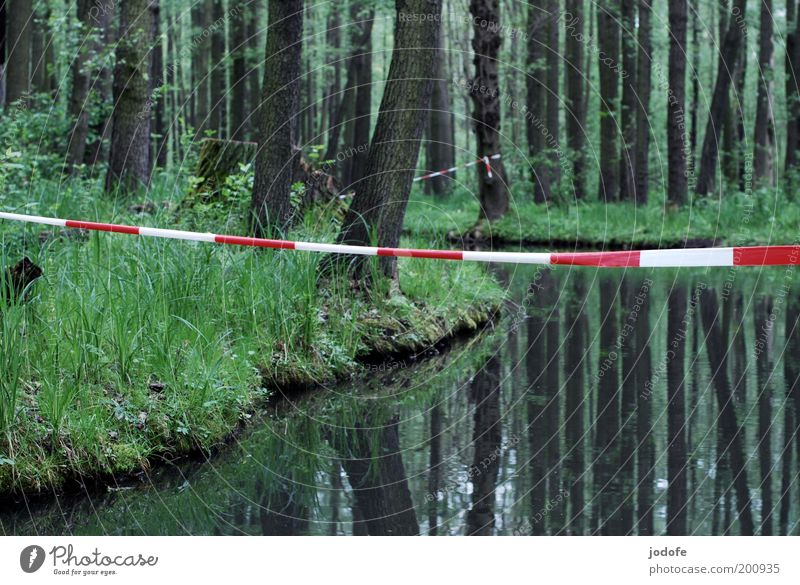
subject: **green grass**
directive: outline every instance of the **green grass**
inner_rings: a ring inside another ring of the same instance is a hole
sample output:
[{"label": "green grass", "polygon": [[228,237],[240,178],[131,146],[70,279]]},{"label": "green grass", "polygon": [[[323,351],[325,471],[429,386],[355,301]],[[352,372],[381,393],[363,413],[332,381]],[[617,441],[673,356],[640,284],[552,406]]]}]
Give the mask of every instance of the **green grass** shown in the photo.
[{"label": "green grass", "polygon": [[[667,208],[655,201],[643,206],[626,203],[605,204],[595,201],[575,202],[549,206],[531,202],[527,184],[514,186],[511,208],[505,217],[492,224],[491,232],[498,242],[565,246],[577,244],[595,247],[660,247],[681,246],[685,240],[724,245],[790,244],[795,242],[800,221],[800,206],[779,191],[762,190],[749,195],[733,192],[722,199],[696,198],[689,206],[679,209]],[[440,237],[444,234],[463,234],[475,224],[479,209],[476,196],[464,190],[457,190],[447,198],[434,198],[423,195],[420,189],[414,189],[405,226],[407,233],[426,238]]]},{"label": "green grass", "polygon": [[[265,251],[117,235],[68,233],[3,222],[0,231],[4,253],[2,270],[25,253],[44,270],[44,277],[34,284],[26,303],[0,304],[0,492],[46,489],[78,474],[92,476],[147,468],[155,455],[210,448],[229,437],[278,386],[333,380],[360,371],[359,360],[369,355],[419,351],[457,331],[473,328],[490,318],[504,297],[497,282],[481,267],[469,264],[400,259],[400,290],[389,294],[384,286],[369,294],[356,288],[342,275],[321,288],[316,277],[321,255],[298,252]],[[14,205],[6,198],[0,207],[38,214],[170,227],[181,226],[170,208],[159,203],[153,215],[132,216],[122,204],[105,200],[94,183],[51,184],[41,181],[35,197]],[[301,239],[330,239],[335,232],[302,226],[291,237]],[[163,176],[150,197],[169,199],[168,194],[182,191]]]}]

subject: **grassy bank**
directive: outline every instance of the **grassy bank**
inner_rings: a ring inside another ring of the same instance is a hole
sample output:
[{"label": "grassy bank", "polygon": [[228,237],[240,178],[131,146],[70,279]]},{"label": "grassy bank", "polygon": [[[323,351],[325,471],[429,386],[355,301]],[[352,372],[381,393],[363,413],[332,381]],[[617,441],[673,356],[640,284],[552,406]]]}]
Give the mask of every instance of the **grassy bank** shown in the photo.
[{"label": "grassy bank", "polygon": [[[800,207],[778,191],[760,191],[750,195],[733,192],[722,198],[696,198],[692,205],[679,209],[666,208],[654,202],[643,206],[626,203],[607,204],[594,201],[565,203],[551,206],[532,203],[526,184],[514,188],[512,207],[506,216],[492,225],[491,234],[497,243],[561,247],[580,246],[601,248],[660,247],[681,247],[686,243],[700,245],[748,245],[795,242],[800,221]],[[421,189],[415,189],[406,223],[407,232],[423,238],[441,238],[442,234],[463,234],[474,225],[479,209],[475,194],[459,188],[446,198],[436,198],[423,195]]]},{"label": "grassy bank", "polygon": [[[0,227],[4,267],[26,254],[43,269],[45,276],[34,285],[26,302],[0,305],[0,492],[48,489],[75,475],[95,476],[147,468],[155,456],[210,448],[227,438],[279,387],[341,378],[365,370],[360,361],[369,356],[419,352],[442,339],[487,321],[502,301],[502,290],[483,268],[466,264],[400,259],[400,292],[381,284],[368,293],[353,287],[345,277],[334,278],[323,288],[317,283],[318,254],[264,251],[94,233],[60,232],[5,222]],[[143,216],[128,206],[106,201],[87,185],[41,185],[22,206],[6,199],[0,206],[29,213],[168,227],[181,226],[168,199],[175,189],[166,181],[148,196],[159,201]],[[306,223],[290,236],[300,239],[332,238],[333,230]],[[236,228],[235,216],[228,222],[227,229]],[[204,222],[193,216],[193,228]]]}]

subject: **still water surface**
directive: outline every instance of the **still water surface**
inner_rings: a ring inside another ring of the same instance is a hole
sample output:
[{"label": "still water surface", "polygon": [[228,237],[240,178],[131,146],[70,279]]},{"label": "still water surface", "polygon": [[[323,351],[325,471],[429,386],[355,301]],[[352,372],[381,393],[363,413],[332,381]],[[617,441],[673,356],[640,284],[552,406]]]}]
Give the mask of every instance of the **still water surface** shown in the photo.
[{"label": "still water surface", "polygon": [[800,384],[799,286],[791,272],[723,269],[691,272],[529,268],[497,273],[509,288],[511,300],[502,319],[476,336],[420,360],[401,360],[373,370],[364,378],[288,398],[229,445],[205,460],[155,466],[153,473],[115,484],[110,490],[56,498],[0,511],[0,527],[5,534],[454,534],[800,534],[800,483],[798,479]]}]

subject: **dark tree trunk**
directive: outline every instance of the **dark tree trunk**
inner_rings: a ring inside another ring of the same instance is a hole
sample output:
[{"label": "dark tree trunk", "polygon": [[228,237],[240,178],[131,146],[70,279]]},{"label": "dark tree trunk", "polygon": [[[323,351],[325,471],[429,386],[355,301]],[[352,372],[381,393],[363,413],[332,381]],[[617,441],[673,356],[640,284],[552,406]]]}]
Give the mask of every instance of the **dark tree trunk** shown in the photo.
[{"label": "dark tree trunk", "polygon": [[548,49],[546,54],[547,70],[547,127],[549,136],[547,151],[549,182],[551,189],[551,198],[557,189],[560,179],[560,169],[558,157],[561,153],[560,144],[560,112],[562,103],[560,85],[560,69],[559,65],[562,58],[559,45],[559,39],[560,21],[558,17],[561,13],[560,0],[549,0],[548,7],[550,15],[546,24]]},{"label": "dark tree trunk", "polygon": [[755,301],[754,313],[756,366],[758,397],[758,429],[757,433],[760,477],[761,481],[760,486],[762,504],[761,509],[761,535],[770,537],[773,533],[773,503],[772,476],[773,472],[772,447],[772,388],[774,341],[774,319],[772,297],[764,296]]},{"label": "dark tree trunk", "polygon": [[[430,77],[430,64],[434,61],[438,41],[441,0],[396,0],[395,44],[385,89],[371,143],[363,181],[347,213],[338,239],[341,244],[369,245],[375,229],[379,246],[394,247],[398,245],[419,151],[425,116],[430,104],[432,81]],[[384,274],[396,277],[396,257],[383,257],[380,262]],[[425,14],[431,17],[422,23],[406,18],[410,14]]]},{"label": "dark tree trunk", "polygon": [[[471,94],[474,107],[473,114],[478,156],[482,158],[501,153],[500,133],[501,123],[501,105],[499,91],[498,57],[502,39],[499,29],[501,25],[499,0],[470,0],[470,13],[473,18],[473,41],[475,75],[472,80],[473,90]],[[506,176],[502,159],[491,160],[492,178],[483,165],[476,165],[478,177],[480,210],[479,223],[485,220],[489,222],[501,218],[506,212],[509,205]],[[491,22],[494,26],[482,26],[482,22]]]},{"label": "dark tree trunk", "polygon": [[207,36],[212,10],[209,0],[198,0],[192,7],[193,46],[192,57],[192,86],[194,90],[194,103],[192,121],[197,137],[202,137],[204,129],[209,125],[209,74],[210,48]]},{"label": "dark tree trunk", "polygon": [[246,137],[248,115],[247,100],[247,70],[248,26],[252,11],[252,6],[242,7],[240,14],[233,17],[230,23],[231,31],[231,45],[230,49],[232,74],[231,85],[230,117],[231,139],[241,141]]},{"label": "dark tree trunk", "polygon": [[798,149],[800,149],[800,34],[800,18],[798,18],[798,7],[797,0],[787,0],[787,25],[788,31],[786,43],[785,74],[785,91],[787,107],[787,138],[785,168],[788,173],[798,162]]},{"label": "dark tree trunk", "polygon": [[622,29],[621,39],[622,67],[624,71],[622,82],[622,94],[620,114],[622,137],[620,168],[620,191],[619,198],[623,201],[636,201],[635,157],[637,132],[636,124],[637,116],[637,84],[636,80],[637,66],[637,43],[636,28],[637,12],[636,7],[638,0],[622,0],[621,7]]},{"label": "dark tree trunk", "polygon": [[701,316],[706,335],[706,344],[719,410],[718,424],[719,432],[718,460],[727,457],[729,461],[736,495],[736,502],[740,526],[741,535],[754,535],[754,529],[746,465],[744,456],[743,431],[738,422],[727,370],[727,341],[723,338],[719,321],[719,312],[716,291],[706,288],[701,291],[700,304]]},{"label": "dark tree trunk", "polygon": [[348,176],[345,184],[356,185],[364,176],[368,154],[367,148],[370,138],[372,90],[372,31],[375,14],[372,8],[360,15],[360,19],[365,19],[364,27],[365,31],[365,41],[362,54],[356,57],[354,66],[356,78],[356,84],[352,140],[351,147],[355,149],[354,153],[348,159]]},{"label": "dark tree trunk", "polygon": [[684,205],[688,200],[687,159],[685,96],[687,17],[688,8],[687,0],[674,0],[669,3],[670,48],[669,53],[669,83],[667,120],[668,174],[667,199],[671,204]]},{"label": "dark tree trunk", "polygon": [[732,78],[742,56],[742,47],[745,36],[744,20],[746,12],[746,0],[734,0],[726,34],[720,52],[717,74],[701,155],[699,174],[696,186],[696,192],[701,195],[707,194],[713,189],[718,161],[720,132],[722,128],[722,122],[729,103],[729,96]]},{"label": "dark tree trunk", "polygon": [[[151,92],[153,102],[153,146],[154,150],[151,160],[161,167],[165,167],[167,162],[168,148],[166,116],[166,102],[167,96],[165,92],[163,45],[162,41],[160,0],[154,0],[151,6],[153,25],[153,44],[151,80]],[[154,94],[158,89],[158,95]]]},{"label": "dark tree trunk", "polygon": [[652,56],[651,23],[651,0],[639,0],[638,11],[639,24],[637,33],[638,55],[636,79],[638,99],[640,104],[636,111],[635,179],[636,201],[643,204],[647,203],[649,188],[649,156],[650,134],[650,111]]},{"label": "dark tree trunk", "polygon": [[[800,368],[796,359],[784,358],[784,376],[786,391],[786,402],[785,407],[791,416],[787,416],[784,429],[785,441],[783,473],[783,484],[795,485],[794,489],[797,490],[796,483],[796,473],[791,473],[792,461],[792,442],[796,444],[797,459],[800,463]],[[800,355],[800,304],[797,300],[796,287],[792,287],[792,294],[787,301],[785,321],[785,356],[795,356]],[[788,526],[788,515],[793,503],[790,491],[784,488],[781,493],[782,497],[781,516],[781,526]],[[780,534],[786,534],[787,530],[782,528]]]},{"label": "dark tree trunk", "polygon": [[106,176],[106,193],[114,193],[120,188],[123,194],[148,185],[150,170],[150,139],[149,84],[150,64],[149,53],[152,36],[152,20],[149,0],[130,0],[121,5],[119,37],[116,48],[116,64],[114,74],[114,109],[108,172]]},{"label": "dark tree trunk", "polygon": [[252,2],[249,7],[251,11],[247,20],[247,43],[248,47],[247,76],[247,95],[248,113],[246,137],[252,141],[256,135],[257,116],[252,113],[260,111],[261,97],[261,79],[260,70],[263,52],[260,48],[262,36],[260,29],[261,2]]},{"label": "dark tree trunk", "polygon": [[692,65],[691,69],[692,91],[692,98],[689,117],[690,118],[689,149],[689,154],[687,162],[687,166],[690,176],[695,176],[696,172],[696,153],[698,130],[698,112],[700,92],[700,60],[701,46],[699,40],[700,27],[699,4],[699,0],[695,0],[693,4],[694,17],[692,19]]},{"label": "dark tree trunk", "polygon": [[209,128],[215,132],[215,136],[227,139],[226,116],[226,105],[227,87],[225,55],[225,28],[224,24],[225,18],[224,6],[221,0],[213,1],[211,33],[210,109],[209,120]]},{"label": "dark tree trunk", "polygon": [[476,375],[471,385],[471,400],[475,405],[474,415],[473,440],[474,451],[473,462],[468,471],[468,476],[473,486],[471,506],[466,517],[466,527],[467,535],[486,536],[494,534],[495,522],[495,492],[501,458],[502,426],[500,409],[501,365],[499,357],[493,356]]},{"label": "dark tree trunk", "polygon": [[7,108],[19,100],[26,99],[30,91],[31,83],[30,75],[31,63],[31,41],[33,22],[33,8],[30,0],[7,0],[7,51],[6,74],[6,104]]},{"label": "dark tree trunk", "polygon": [[598,9],[598,60],[600,95],[600,126],[599,197],[600,201],[610,202],[616,200],[619,189],[620,156],[618,134],[618,89],[620,73],[617,69],[620,55],[619,0],[610,0]]},{"label": "dark tree trunk", "polygon": [[637,361],[635,337],[635,325],[639,318],[639,304],[643,289],[633,287],[636,278],[625,276],[621,284],[620,307],[622,311],[621,331],[618,343],[620,352],[622,371],[621,391],[620,464],[618,472],[621,487],[620,498],[620,535],[634,535],[635,523],[636,490],[638,484],[636,474],[636,450],[637,446],[636,425],[637,391],[635,369]]},{"label": "dark tree trunk", "polygon": [[584,381],[588,354],[586,342],[588,338],[588,316],[584,310],[587,292],[583,273],[576,271],[570,277],[575,286],[566,306],[565,326],[567,330],[564,342],[565,346],[564,360],[565,372],[565,433],[566,443],[569,447],[565,456],[565,488],[569,493],[570,516],[567,524],[571,534],[582,536],[585,532],[584,501],[585,463],[585,437],[584,414],[586,398]]},{"label": "dark tree trunk", "polygon": [[0,108],[5,107],[6,89],[6,62],[7,28],[7,2],[0,2]]},{"label": "dark tree trunk", "polygon": [[290,194],[294,164],[296,138],[295,131],[299,105],[299,80],[301,64],[303,25],[303,2],[299,0],[287,0],[283,2],[269,2],[269,29],[267,39],[262,99],[259,112],[259,151],[256,159],[255,176],[252,200],[252,223],[255,234],[279,233],[287,227],[291,215]]},{"label": "dark tree trunk", "polygon": [[[334,10],[329,14],[326,35],[326,44],[333,53],[333,61],[328,63],[328,67],[326,71],[326,93],[323,106],[323,128],[326,132],[327,140],[329,144],[331,136],[339,123],[337,116],[339,99],[341,88],[341,80],[342,60],[339,54],[341,46],[341,29],[340,14],[338,10]],[[326,158],[330,151],[330,146],[329,151],[325,153],[326,160],[334,160]],[[335,144],[332,151],[336,150]]]},{"label": "dark tree trunk", "polygon": [[669,292],[668,310],[667,345],[667,449],[668,483],[667,506],[667,535],[684,535],[688,534],[687,515],[687,504],[688,492],[686,471],[687,461],[685,393],[685,351],[687,332],[686,326],[687,312],[687,292],[684,283],[675,283]]},{"label": "dark tree trunk", "polygon": [[[94,165],[108,158],[108,144],[111,132],[113,112],[113,74],[110,55],[98,67],[97,77],[94,83],[96,90],[96,95],[92,102],[95,108],[100,111],[90,121],[91,134],[95,137],[88,146],[84,160],[87,165]],[[111,47],[116,45],[116,32],[113,25],[116,3],[112,0],[105,0],[98,4],[92,4],[98,11],[89,10],[89,16],[92,26],[99,32],[94,42],[94,54],[100,54],[104,47]],[[88,97],[92,98],[92,91]]]},{"label": "dark tree trunk", "polygon": [[585,153],[586,139],[586,119],[584,83],[585,70],[584,47],[580,39],[584,37],[584,9],[582,0],[566,0],[565,30],[565,50],[567,57],[565,64],[565,94],[567,110],[566,115],[566,137],[572,158],[572,185],[575,199],[584,199],[586,194],[586,157]]},{"label": "dark tree trunk", "polygon": [[[440,39],[436,57],[435,74],[431,104],[431,110],[428,124],[429,140],[427,144],[426,162],[429,171],[433,172],[451,168],[455,165],[455,153],[452,138],[453,129],[452,120],[452,109],[450,101],[449,85],[451,81],[448,76],[442,38]],[[443,195],[449,192],[456,176],[454,172],[447,175],[435,177],[425,182],[426,192],[430,192],[436,195]]]},{"label": "dark tree trunk", "polygon": [[84,163],[89,126],[89,105],[87,101],[89,94],[91,75],[88,65],[89,59],[97,46],[96,40],[91,37],[96,33],[90,18],[89,11],[92,5],[91,0],[78,0],[77,5],[77,17],[80,24],[79,35],[80,40],[72,65],[72,87],[68,109],[73,126],[69,139],[67,161],[70,168]]},{"label": "dark tree trunk", "polygon": [[754,154],[753,177],[755,183],[759,185],[774,185],[774,175],[773,168],[775,144],[775,131],[773,111],[772,83],[773,71],[773,4],[772,0],[762,0],[760,15],[759,50],[758,59],[759,69],[754,140]]},{"label": "dark tree trunk", "polygon": [[[526,121],[528,150],[532,168],[534,189],[533,197],[535,202],[540,203],[550,201],[552,197],[550,179],[548,169],[546,151],[548,147],[546,137],[549,131],[547,127],[548,103],[547,94],[548,78],[547,67],[548,23],[549,17],[545,0],[538,0],[528,6],[528,40],[527,63],[528,73],[526,77],[527,91],[527,112],[531,119]],[[472,93],[482,90],[473,86]]]}]

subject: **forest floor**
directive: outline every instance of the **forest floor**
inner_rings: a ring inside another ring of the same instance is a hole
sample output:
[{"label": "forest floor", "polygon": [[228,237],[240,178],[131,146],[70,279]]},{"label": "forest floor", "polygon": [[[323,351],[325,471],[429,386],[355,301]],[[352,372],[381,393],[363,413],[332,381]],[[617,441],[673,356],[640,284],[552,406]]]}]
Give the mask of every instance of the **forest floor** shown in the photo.
[{"label": "forest floor", "polygon": [[[43,269],[44,276],[32,286],[26,301],[0,305],[0,493],[49,491],[72,479],[106,477],[147,469],[153,461],[195,451],[207,452],[233,435],[276,392],[301,386],[325,383],[369,372],[377,360],[395,360],[421,353],[455,334],[476,329],[493,318],[505,299],[499,283],[480,265],[400,258],[398,291],[379,279],[368,293],[342,275],[319,284],[317,270],[321,254],[269,251],[64,230],[0,223],[4,267],[26,255]],[[168,201],[177,188],[166,179],[151,192],[152,203],[104,201],[98,185],[38,183],[22,208],[9,197],[0,195],[0,207],[31,214],[164,227],[203,229],[204,217],[182,218]],[[336,231],[306,222],[289,235],[297,239],[331,239]],[[225,227],[229,233],[243,233],[232,213]],[[411,238],[406,245],[423,243]]]},{"label": "forest floor", "polygon": [[[793,244],[797,238],[797,227],[800,223],[800,207],[773,191],[761,191],[747,196],[741,193],[733,193],[722,200],[710,198],[697,198],[692,205],[677,210],[652,202],[648,204],[618,203],[607,204],[595,201],[564,203],[554,205],[536,204],[530,201],[527,184],[519,188],[512,190],[512,205],[505,217],[493,223],[485,235],[491,235],[495,245],[518,245],[535,247],[616,249]],[[437,239],[446,244],[443,235],[449,234],[451,241],[456,241],[473,227],[479,211],[476,194],[458,188],[450,196],[438,198],[424,195],[418,187],[412,196],[405,224],[406,233],[427,239]]]}]

